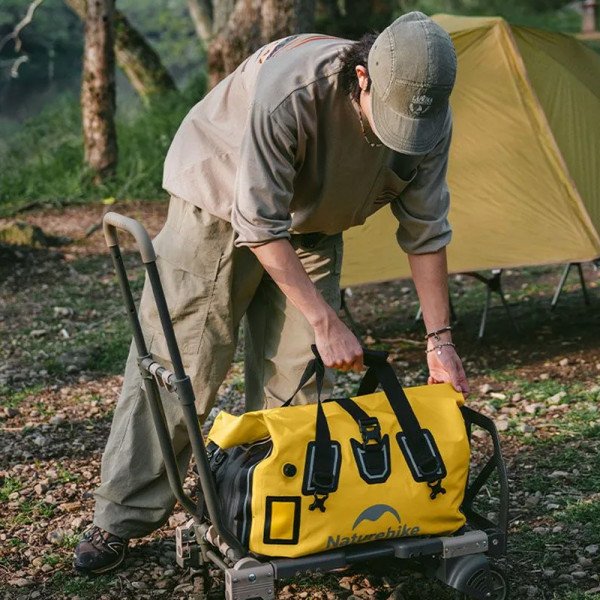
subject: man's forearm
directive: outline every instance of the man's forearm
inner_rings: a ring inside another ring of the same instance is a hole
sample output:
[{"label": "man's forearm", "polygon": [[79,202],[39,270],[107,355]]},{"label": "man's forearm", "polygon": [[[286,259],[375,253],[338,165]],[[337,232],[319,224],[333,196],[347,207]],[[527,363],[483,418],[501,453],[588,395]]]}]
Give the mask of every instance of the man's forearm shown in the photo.
[{"label": "man's forearm", "polygon": [[[448,290],[448,280],[446,251],[444,247],[439,252],[408,256],[413,278],[421,306],[424,322],[428,332],[434,331],[449,325],[450,321]],[[448,333],[443,338],[451,338]]]},{"label": "man's forearm", "polygon": [[326,302],[307,274],[293,248],[287,239],[280,239],[251,249],[270,276],[286,296],[306,318],[313,328],[320,326],[329,318],[336,317],[335,312]]}]

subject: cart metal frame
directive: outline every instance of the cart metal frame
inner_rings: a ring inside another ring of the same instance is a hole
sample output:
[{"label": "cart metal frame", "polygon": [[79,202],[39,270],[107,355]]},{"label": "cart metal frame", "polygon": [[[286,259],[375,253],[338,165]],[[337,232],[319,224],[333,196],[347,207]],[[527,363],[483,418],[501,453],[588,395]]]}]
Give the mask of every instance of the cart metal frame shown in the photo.
[{"label": "cart metal frame", "polygon": [[[462,409],[469,435],[473,426],[481,427],[489,433],[493,442],[493,455],[467,487],[463,508],[468,525],[456,535],[442,537],[400,538],[370,542],[293,559],[256,556],[246,550],[221,518],[218,495],[211,472],[195,406],[195,398],[190,379],[185,373],[156,264],[156,254],[147,232],[138,221],[110,211],[103,218],[104,233],[112,258],[132,329],[145,391],[157,433],[169,482],[176,498],[192,519],[176,530],[177,561],[181,567],[205,568],[211,562],[225,573],[225,600],[275,599],[275,581],[292,577],[307,571],[332,571],[374,558],[393,558],[416,561],[432,576],[455,589],[464,597],[479,600],[504,600],[507,596],[507,585],[503,574],[498,569],[490,570],[490,559],[505,555],[508,520],[508,480],[500,449],[499,436],[492,420],[466,407]],[[154,298],[165,337],[173,370],[168,369],[154,360],[146,345],[118,242],[117,230],[125,231],[135,238]],[[184,491],[165,420],[159,387],[163,387],[179,401],[189,435],[199,483],[198,497],[196,501]],[[477,512],[473,507],[474,499],[493,473],[497,473],[500,489],[500,499],[497,524]]]}]

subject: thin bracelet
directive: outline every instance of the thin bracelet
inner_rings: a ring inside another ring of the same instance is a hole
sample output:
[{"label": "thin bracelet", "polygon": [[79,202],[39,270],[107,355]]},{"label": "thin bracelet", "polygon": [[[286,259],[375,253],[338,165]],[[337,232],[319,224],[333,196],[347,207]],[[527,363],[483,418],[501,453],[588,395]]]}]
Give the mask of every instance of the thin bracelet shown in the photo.
[{"label": "thin bracelet", "polygon": [[434,336],[437,341],[440,341],[439,334],[447,331],[451,331],[452,329],[451,325],[450,325],[443,327],[432,332],[426,333],[425,338],[426,340]]},{"label": "thin bracelet", "polygon": [[441,355],[441,348],[447,346],[451,347],[456,348],[455,344],[451,342],[443,342],[445,343],[438,344],[429,349],[426,349],[425,353],[427,354],[436,350],[438,355]]}]

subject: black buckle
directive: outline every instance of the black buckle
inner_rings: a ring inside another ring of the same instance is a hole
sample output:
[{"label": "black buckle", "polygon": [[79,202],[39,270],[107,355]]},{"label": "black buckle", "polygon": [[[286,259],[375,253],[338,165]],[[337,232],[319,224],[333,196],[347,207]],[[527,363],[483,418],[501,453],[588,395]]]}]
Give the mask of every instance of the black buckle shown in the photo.
[{"label": "black buckle", "polygon": [[316,491],[313,495],[314,499],[313,503],[309,507],[309,511],[313,511],[317,509],[321,512],[326,512],[325,501],[329,498],[329,494],[327,493],[319,495]]},{"label": "black buckle", "polygon": [[440,479],[434,482],[428,482],[428,486],[431,490],[430,497],[433,500],[435,500],[439,494],[446,495],[446,489],[442,485],[442,480]]},{"label": "black buckle", "polygon": [[[381,444],[381,431],[378,419],[374,417],[370,417],[366,419],[360,419],[358,422],[360,431],[363,441],[363,446],[364,450],[371,449],[375,450],[380,448]],[[369,444],[371,441],[376,443],[372,444]]]}]

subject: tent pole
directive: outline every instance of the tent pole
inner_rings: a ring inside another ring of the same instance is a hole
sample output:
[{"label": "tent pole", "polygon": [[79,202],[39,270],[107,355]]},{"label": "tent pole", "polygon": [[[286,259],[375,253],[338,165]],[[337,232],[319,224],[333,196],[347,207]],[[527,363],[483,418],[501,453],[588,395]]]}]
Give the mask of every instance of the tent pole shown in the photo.
[{"label": "tent pole", "polygon": [[550,310],[554,310],[556,306],[565,284],[570,271],[571,267],[576,266],[578,270],[579,278],[582,292],[586,306],[590,306],[590,299],[586,285],[581,262],[571,262],[566,265],[561,276],[553,297]]},{"label": "tent pole", "polygon": [[487,322],[487,317],[491,302],[491,297],[493,292],[497,293],[500,297],[502,304],[513,327],[516,333],[519,333],[519,327],[514,319],[502,288],[501,281],[501,276],[504,269],[494,269],[492,272],[492,277],[486,277],[477,272],[466,272],[465,275],[469,275],[485,284],[487,288],[486,298],[482,315],[478,336],[478,340],[481,341],[484,335]]}]

